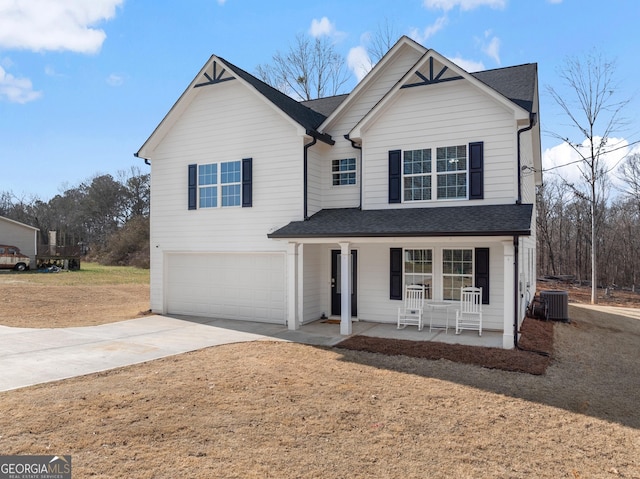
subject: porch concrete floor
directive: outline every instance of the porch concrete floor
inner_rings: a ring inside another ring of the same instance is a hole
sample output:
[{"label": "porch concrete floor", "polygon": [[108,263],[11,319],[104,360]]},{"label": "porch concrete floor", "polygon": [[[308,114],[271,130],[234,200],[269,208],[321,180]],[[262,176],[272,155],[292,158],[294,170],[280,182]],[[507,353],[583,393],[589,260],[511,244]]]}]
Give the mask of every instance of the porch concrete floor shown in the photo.
[{"label": "porch concrete floor", "polygon": [[[452,344],[458,344],[474,346],[495,347],[502,348],[502,332],[496,331],[483,331],[482,336],[473,331],[462,331],[459,335],[455,335],[455,326],[447,331],[443,328],[430,331],[428,326],[421,331],[415,326],[407,326],[403,329],[398,329],[396,324],[377,323],[362,321],[354,321],[352,325],[352,335],[358,335],[394,339],[401,339],[415,341],[431,341]],[[302,325],[300,331],[309,334],[319,334],[334,337],[336,341],[332,345],[337,344],[348,337],[340,335],[340,325],[323,322],[325,320],[320,320]]]},{"label": "porch concrete floor", "polygon": [[[296,330],[290,330],[284,325],[266,323],[195,317],[191,316],[171,315],[172,317],[215,327],[260,335],[268,339],[281,340],[321,346],[333,346],[349,337],[340,335],[340,323],[327,323],[325,319],[305,324]],[[418,341],[431,341],[443,343],[502,348],[502,332],[496,331],[483,331],[482,336],[473,331],[463,331],[460,335],[455,335],[455,327],[449,327],[448,332],[443,329],[435,329],[430,332],[428,326],[421,331],[414,326],[408,326],[403,329],[397,329],[396,324],[378,323],[362,321],[353,321],[352,326],[352,335],[360,335],[384,338]]]}]

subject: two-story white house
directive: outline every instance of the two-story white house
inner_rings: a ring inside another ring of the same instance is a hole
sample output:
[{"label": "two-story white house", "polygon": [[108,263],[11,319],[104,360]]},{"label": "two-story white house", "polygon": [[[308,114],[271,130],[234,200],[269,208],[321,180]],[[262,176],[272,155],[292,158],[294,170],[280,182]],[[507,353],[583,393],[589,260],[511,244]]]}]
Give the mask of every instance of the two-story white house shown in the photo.
[{"label": "two-story white house", "polygon": [[394,323],[406,284],[423,284],[431,300],[458,300],[461,286],[473,285],[483,287],[484,329],[503,331],[503,347],[511,348],[528,301],[535,291],[535,186],[541,183],[541,156],[536,63],[469,73],[437,53],[403,36],[350,94],[298,103],[222,58],[212,56],[136,155],[151,164],[151,308],[154,312],[280,323],[294,330],[325,315],[341,318],[341,333],[350,335],[352,320]]}]

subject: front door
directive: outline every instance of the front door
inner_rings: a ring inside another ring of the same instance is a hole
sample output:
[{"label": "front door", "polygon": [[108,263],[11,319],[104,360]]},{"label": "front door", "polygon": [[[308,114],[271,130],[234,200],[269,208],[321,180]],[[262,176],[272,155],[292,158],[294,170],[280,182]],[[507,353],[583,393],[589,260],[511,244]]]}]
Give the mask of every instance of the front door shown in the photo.
[{"label": "front door", "polygon": [[[341,250],[331,250],[331,316],[341,316]],[[351,295],[351,310],[352,316],[357,316],[357,251],[351,250],[351,256],[352,260],[351,267],[352,274]]]}]

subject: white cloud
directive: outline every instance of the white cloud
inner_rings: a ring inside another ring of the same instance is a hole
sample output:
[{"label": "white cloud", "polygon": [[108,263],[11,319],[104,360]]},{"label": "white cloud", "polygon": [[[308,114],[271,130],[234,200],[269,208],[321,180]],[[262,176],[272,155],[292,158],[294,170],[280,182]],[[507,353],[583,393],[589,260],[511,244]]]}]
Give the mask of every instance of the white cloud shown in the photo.
[{"label": "white cloud", "polygon": [[6,99],[9,103],[18,103],[23,104],[37,99],[42,96],[42,92],[38,91],[34,91],[31,81],[26,78],[18,78],[8,73],[0,66],[0,100]]},{"label": "white cloud", "polygon": [[[495,61],[497,64],[501,64],[499,51],[500,49],[500,39],[494,36],[490,39],[488,43],[484,42],[482,46],[482,51]],[[486,32],[485,36],[487,39],[490,35],[490,32]]]},{"label": "white cloud", "polygon": [[423,0],[423,3],[426,8],[443,10],[446,12],[458,6],[463,11],[467,11],[484,6],[496,9],[499,8],[503,8],[506,6],[507,0]]},{"label": "white cloud", "polygon": [[430,38],[446,26],[448,22],[448,18],[445,16],[438,18],[433,24],[426,27],[421,31],[416,28],[411,29],[409,36],[420,44],[424,44],[426,40]]},{"label": "white cloud", "polygon": [[[542,157],[544,174],[553,174],[560,177],[569,183],[579,185],[583,183],[584,179],[580,172],[582,158],[566,141],[551,148],[544,150]],[[628,140],[621,138],[608,138],[606,149],[608,153],[603,154],[601,158],[609,170],[611,170],[610,177],[614,185],[620,182],[616,179],[615,172],[624,158],[630,153],[635,152],[635,148],[630,149]],[[588,156],[587,140],[585,140],[580,148],[583,155]],[[601,140],[596,136],[595,141]]]},{"label": "white cloud", "polygon": [[558,4],[562,3],[563,0],[547,0],[548,3],[554,4]]},{"label": "white cloud", "polygon": [[107,84],[114,87],[118,87],[123,85],[125,80],[124,76],[113,73],[108,76],[106,80]]},{"label": "white cloud", "polygon": [[483,63],[471,60],[467,60],[460,57],[446,57],[451,61],[468,72],[473,72],[482,71],[486,69]]},{"label": "white cloud", "polygon": [[35,51],[70,51],[82,53],[95,53],[99,51],[106,37],[105,31],[93,27],[97,23],[111,19],[116,15],[116,10],[125,0],[0,0],[0,48],[11,49],[23,49]]},{"label": "white cloud", "polygon": [[222,6],[226,3],[226,0],[217,0],[217,3]]},{"label": "white cloud", "polygon": [[326,36],[332,36],[335,32],[335,25],[331,23],[327,17],[323,17],[319,20],[315,19],[312,20],[311,25],[309,32],[311,36],[315,37]]},{"label": "white cloud", "polygon": [[362,45],[357,47],[351,48],[347,56],[347,65],[357,78],[359,83],[373,67],[372,62],[366,50]]}]

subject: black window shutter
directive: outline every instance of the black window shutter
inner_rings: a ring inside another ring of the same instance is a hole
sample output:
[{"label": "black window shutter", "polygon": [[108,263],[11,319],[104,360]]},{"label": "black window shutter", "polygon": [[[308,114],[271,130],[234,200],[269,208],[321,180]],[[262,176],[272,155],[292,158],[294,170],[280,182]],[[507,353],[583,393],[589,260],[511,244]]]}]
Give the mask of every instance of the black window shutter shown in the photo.
[{"label": "black window shutter", "polygon": [[193,210],[197,209],[197,164],[189,164],[188,167],[188,209]]},{"label": "black window shutter", "polygon": [[246,158],[242,160],[242,207],[252,207],[252,158]]},{"label": "black window shutter", "polygon": [[389,177],[388,196],[388,203],[401,203],[401,150],[392,150],[388,152],[389,169],[388,173]]},{"label": "black window shutter", "polygon": [[475,248],[475,287],[482,287],[482,304],[489,304],[489,248]]},{"label": "black window shutter", "polygon": [[483,199],[484,195],[483,176],[483,142],[475,142],[469,144],[469,199]]},{"label": "black window shutter", "polygon": [[403,260],[403,252],[402,248],[390,248],[390,299],[395,300],[403,300],[402,290]]}]

